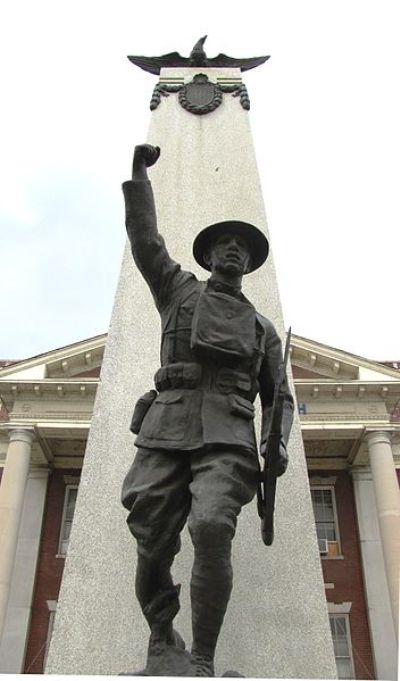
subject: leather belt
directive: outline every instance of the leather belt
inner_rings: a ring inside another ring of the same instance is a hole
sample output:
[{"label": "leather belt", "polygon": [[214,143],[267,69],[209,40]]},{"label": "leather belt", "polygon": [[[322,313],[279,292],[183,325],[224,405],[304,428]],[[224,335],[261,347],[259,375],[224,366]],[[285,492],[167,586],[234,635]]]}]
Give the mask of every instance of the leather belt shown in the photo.
[{"label": "leather belt", "polygon": [[227,367],[221,367],[215,368],[201,365],[198,363],[188,363],[178,362],[161,367],[156,373],[154,377],[155,386],[158,392],[177,388],[194,389],[201,386],[205,388],[225,394],[235,393],[246,397],[252,401],[258,391],[258,385],[255,386],[249,374]]}]

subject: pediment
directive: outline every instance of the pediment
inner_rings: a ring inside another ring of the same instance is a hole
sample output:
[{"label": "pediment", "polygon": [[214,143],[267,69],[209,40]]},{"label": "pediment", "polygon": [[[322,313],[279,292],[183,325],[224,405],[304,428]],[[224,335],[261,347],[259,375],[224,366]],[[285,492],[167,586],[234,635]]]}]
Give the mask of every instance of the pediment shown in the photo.
[{"label": "pediment", "polygon": [[400,381],[400,371],[371,360],[298,336],[292,334],[291,345],[291,362],[294,378],[301,380],[315,380],[330,379],[335,382],[356,380],[355,381],[379,382]]},{"label": "pediment", "polygon": [[50,378],[67,378],[94,377],[98,376],[103,357],[107,333],[97,336],[44,353],[28,359],[22,360],[0,368],[0,380],[14,381],[32,381]]}]

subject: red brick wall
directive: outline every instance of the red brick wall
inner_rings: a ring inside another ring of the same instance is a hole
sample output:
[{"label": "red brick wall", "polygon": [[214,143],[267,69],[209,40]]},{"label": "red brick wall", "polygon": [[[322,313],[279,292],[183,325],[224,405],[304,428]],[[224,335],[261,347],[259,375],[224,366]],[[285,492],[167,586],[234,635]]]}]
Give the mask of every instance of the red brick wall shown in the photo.
[{"label": "red brick wall", "polygon": [[[4,404],[0,398],[0,422],[6,422],[9,420],[9,416]],[[0,467],[0,482],[3,472],[3,467]]]},{"label": "red brick wall", "polygon": [[47,604],[47,600],[57,600],[59,592],[65,559],[56,557],[58,549],[62,517],[65,490],[64,475],[71,475],[78,476],[81,471],[69,470],[53,470],[49,478],[41,540],[32,610],[31,620],[26,653],[24,673],[43,673],[43,661],[50,614]]},{"label": "red brick wall", "polygon": [[294,379],[305,379],[312,378],[319,379],[323,378],[320,373],[314,372],[311,370],[300,367],[293,365],[292,366],[292,371]]},{"label": "red brick wall", "polygon": [[0,422],[7,422],[9,419],[9,415],[7,410],[4,404],[0,398]]},{"label": "red brick wall", "polygon": [[[8,421],[9,419],[9,415],[7,410],[4,404],[0,398],[0,423],[3,423]],[[0,467],[0,483],[3,472],[3,467]]]},{"label": "red brick wall", "polygon": [[94,367],[96,368],[89,369],[85,371],[83,371],[75,375],[74,374],[74,378],[87,377],[99,377],[100,375],[100,367]]},{"label": "red brick wall", "polygon": [[[8,411],[5,407],[4,403],[3,403],[0,398],[0,422],[7,422],[9,419]],[[0,484],[3,472],[3,467],[0,467]]]},{"label": "red brick wall", "polygon": [[355,669],[355,675],[357,679],[376,679],[375,675],[367,614],[367,608],[364,588],[355,504],[353,488],[351,477],[347,471],[318,471],[318,477],[329,476],[336,476],[335,492],[339,529],[343,559],[321,559],[325,583],[334,583],[334,589],[326,589],[327,601],[334,603],[351,602],[352,606],[349,614],[351,640],[353,651],[353,661]]}]

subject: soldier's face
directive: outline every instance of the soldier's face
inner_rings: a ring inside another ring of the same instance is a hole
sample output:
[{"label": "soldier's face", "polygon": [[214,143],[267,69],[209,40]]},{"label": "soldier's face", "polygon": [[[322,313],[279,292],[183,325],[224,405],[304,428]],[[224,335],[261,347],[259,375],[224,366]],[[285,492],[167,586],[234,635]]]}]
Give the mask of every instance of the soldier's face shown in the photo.
[{"label": "soldier's face", "polygon": [[250,259],[250,251],[246,240],[237,234],[227,232],[222,235],[212,242],[209,252],[205,255],[205,259],[211,268],[212,273],[217,270],[236,276],[240,276],[246,273]]}]

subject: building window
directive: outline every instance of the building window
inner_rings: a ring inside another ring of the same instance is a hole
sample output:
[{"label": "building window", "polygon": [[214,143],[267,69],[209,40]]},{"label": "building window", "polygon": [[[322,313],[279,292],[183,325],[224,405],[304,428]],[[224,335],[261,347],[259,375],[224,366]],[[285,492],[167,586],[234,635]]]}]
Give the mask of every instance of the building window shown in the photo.
[{"label": "building window", "polygon": [[334,487],[320,486],[312,486],[311,492],[317,535],[320,554],[323,556],[332,557],[340,555],[340,545],[334,491]]},{"label": "building window", "polygon": [[76,485],[67,485],[65,493],[64,506],[62,520],[58,555],[65,556],[67,552],[72,524],[75,508],[78,486]]},{"label": "building window", "polygon": [[336,665],[339,679],[354,679],[354,671],[351,653],[351,645],[349,628],[348,615],[329,615],[330,625],[333,642]]}]

